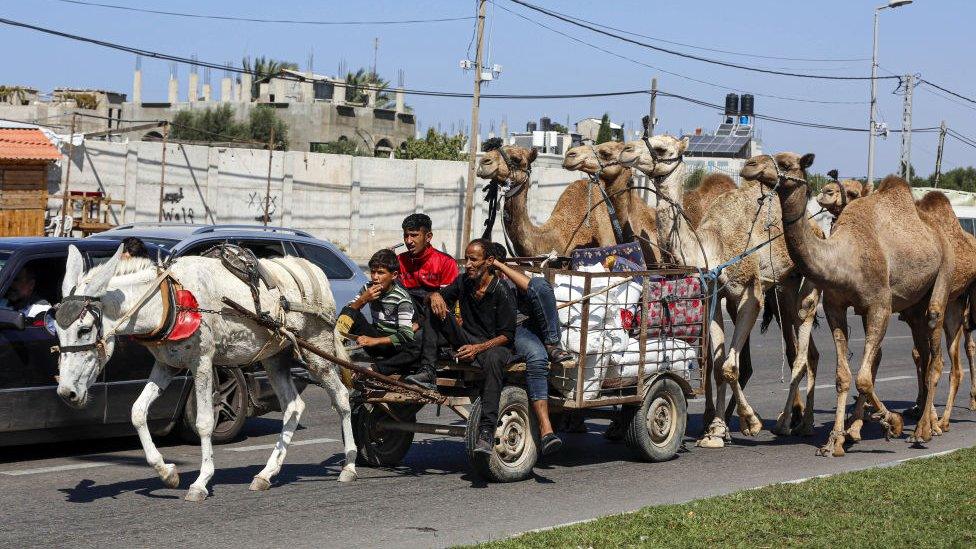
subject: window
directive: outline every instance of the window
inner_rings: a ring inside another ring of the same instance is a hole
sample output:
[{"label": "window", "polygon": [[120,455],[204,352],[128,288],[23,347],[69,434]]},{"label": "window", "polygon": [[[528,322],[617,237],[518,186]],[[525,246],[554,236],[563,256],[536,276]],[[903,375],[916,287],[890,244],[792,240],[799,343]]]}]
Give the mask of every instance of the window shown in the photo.
[{"label": "window", "polygon": [[327,248],[308,244],[296,243],[296,245],[303,256],[321,269],[329,280],[345,279],[349,279],[353,277],[353,272],[341,258]]},{"label": "window", "polygon": [[974,227],[975,220],[971,218],[959,218],[960,225],[962,226],[963,230],[971,234],[976,234],[976,227]]},{"label": "window", "polygon": [[[33,293],[35,300],[45,300],[49,303],[56,303],[61,301],[61,282],[65,275],[66,263],[66,256],[58,255],[59,256],[33,259],[27,262],[21,269],[28,269],[35,282]],[[9,277],[12,282],[15,277]]]},{"label": "window", "polygon": [[227,238],[218,240],[208,240],[197,243],[187,248],[184,252],[180,253],[181,256],[202,254],[221,243],[225,242],[237,245],[252,251],[258,259],[263,259],[285,257],[284,245],[279,240],[267,240],[259,239],[249,240],[233,238]]},{"label": "window", "polygon": [[6,263],[9,259],[11,255],[11,252],[7,252],[3,251],[5,252],[0,252],[0,270],[1,272],[3,268]]}]

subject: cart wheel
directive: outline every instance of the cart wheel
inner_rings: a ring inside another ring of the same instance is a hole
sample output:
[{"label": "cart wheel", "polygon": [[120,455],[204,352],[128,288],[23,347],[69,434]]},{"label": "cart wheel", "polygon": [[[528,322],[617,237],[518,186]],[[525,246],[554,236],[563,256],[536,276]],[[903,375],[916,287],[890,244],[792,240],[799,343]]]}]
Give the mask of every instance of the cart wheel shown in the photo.
[{"label": "cart wheel", "polygon": [[687,421],[687,405],[683,392],[676,382],[667,378],[658,378],[649,389],[641,405],[636,411],[626,430],[625,440],[628,445],[638,451],[642,458],[654,462],[671,460],[677,453],[684,437]]},{"label": "cart wheel", "polygon": [[[353,410],[352,417],[354,439],[358,450],[357,463],[362,465],[378,467],[390,467],[398,465],[409,450],[414,437],[414,432],[396,431],[382,428],[377,424],[381,420],[392,420],[385,410],[378,406],[367,403],[357,405]],[[414,422],[416,417],[416,409],[413,407],[390,405],[392,409],[403,422]]]},{"label": "cart wheel", "polygon": [[469,460],[478,475],[487,480],[494,482],[513,482],[523,480],[530,476],[539,456],[540,440],[537,421],[530,409],[528,398],[525,390],[517,386],[505,386],[501,394],[499,408],[495,450],[490,456],[473,452],[478,434],[478,425],[481,414],[481,401],[480,397],[472,404],[469,414],[465,441]]}]

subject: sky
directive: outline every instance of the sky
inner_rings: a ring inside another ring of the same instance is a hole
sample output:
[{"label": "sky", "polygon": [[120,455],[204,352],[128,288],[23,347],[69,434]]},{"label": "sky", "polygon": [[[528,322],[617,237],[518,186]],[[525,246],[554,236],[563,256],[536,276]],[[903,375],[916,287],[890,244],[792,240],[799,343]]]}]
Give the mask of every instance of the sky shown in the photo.
[{"label": "sky", "polygon": [[[484,94],[559,94],[646,89],[655,75],[661,90],[720,104],[730,90],[755,94],[757,113],[847,127],[868,127],[869,81],[814,80],[762,74],[668,55],[570,25],[505,0],[487,4],[485,61],[503,66],[499,77],[484,87]],[[458,68],[461,59],[474,59],[474,20],[401,25],[309,25],[206,20],[125,11],[53,0],[0,1],[0,17],[130,46],[219,63],[238,63],[246,55],[295,61],[304,69],[311,52],[315,73],[336,75],[341,61],[351,70],[373,65],[374,38],[378,38],[377,72],[394,83],[402,69],[407,88],[470,93],[473,75]],[[704,57],[756,67],[814,74],[869,76],[873,11],[883,0],[688,2],[633,1],[593,2],[529,0],[535,4],[603,25],[685,45],[681,46],[629,35],[636,40]],[[912,5],[881,11],[879,39],[879,75],[914,73],[963,95],[976,99],[976,71],[971,43],[976,4],[970,0],[916,0]],[[0,24],[0,42],[6,51],[0,58],[0,84],[32,86],[47,92],[62,86],[108,89],[131,93],[134,55]],[[470,17],[476,13],[476,0],[381,0],[368,2],[219,0],[89,0],[100,3],[179,12],[252,18],[345,21]],[[506,120],[511,131],[524,130],[526,122],[546,115],[560,124],[609,113],[613,120],[635,129],[649,108],[647,95],[610,98],[481,101],[482,134]],[[815,171],[838,168],[843,176],[863,176],[867,171],[867,133],[839,132],[766,122],[758,124],[766,152],[816,152]],[[914,90],[913,127],[937,127],[942,119],[954,130],[976,139],[976,104],[944,97],[923,84]],[[471,99],[407,96],[422,129],[458,130],[470,124]],[[711,132],[721,119],[717,110],[659,97],[657,133],[691,132],[698,127]],[[143,58],[143,100],[165,101],[169,62]],[[901,127],[903,96],[893,94],[896,81],[878,81],[878,117],[892,129]],[[912,161],[918,173],[926,176],[934,170],[938,132],[913,134]],[[895,133],[878,141],[876,176],[897,171],[902,138]],[[976,164],[976,150],[949,137],[944,148],[943,170]],[[185,95],[189,66],[179,66],[181,96]],[[222,71],[214,71],[212,80],[217,90]],[[812,61],[808,59],[855,59],[851,61]]]}]

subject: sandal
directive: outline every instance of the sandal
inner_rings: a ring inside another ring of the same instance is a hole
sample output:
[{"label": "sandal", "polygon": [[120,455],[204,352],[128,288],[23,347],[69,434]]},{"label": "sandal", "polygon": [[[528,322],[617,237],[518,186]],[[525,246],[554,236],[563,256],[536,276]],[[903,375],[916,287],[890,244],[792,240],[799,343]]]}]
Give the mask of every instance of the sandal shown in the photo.
[{"label": "sandal", "polygon": [[559,450],[563,444],[561,439],[554,433],[550,433],[541,438],[541,454],[545,456],[549,455]]}]

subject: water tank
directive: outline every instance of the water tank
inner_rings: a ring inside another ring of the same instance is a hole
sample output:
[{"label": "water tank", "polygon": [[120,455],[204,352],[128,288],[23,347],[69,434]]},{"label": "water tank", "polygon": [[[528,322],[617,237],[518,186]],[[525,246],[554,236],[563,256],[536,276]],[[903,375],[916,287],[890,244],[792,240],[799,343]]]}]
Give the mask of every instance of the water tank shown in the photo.
[{"label": "water tank", "polygon": [[537,127],[536,123],[534,122],[528,122],[526,125],[526,131],[528,132],[532,132],[536,131]]},{"label": "water tank", "polygon": [[739,96],[734,93],[730,93],[726,95],[725,106],[725,115],[737,115],[739,112]]},{"label": "water tank", "polygon": [[741,115],[752,116],[754,115],[754,98],[752,94],[744,94],[741,98],[741,104],[740,113]]},{"label": "water tank", "polygon": [[549,117],[541,117],[539,125],[539,129],[542,131],[551,131],[552,127],[551,120]]}]

